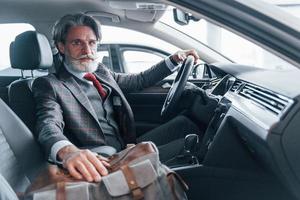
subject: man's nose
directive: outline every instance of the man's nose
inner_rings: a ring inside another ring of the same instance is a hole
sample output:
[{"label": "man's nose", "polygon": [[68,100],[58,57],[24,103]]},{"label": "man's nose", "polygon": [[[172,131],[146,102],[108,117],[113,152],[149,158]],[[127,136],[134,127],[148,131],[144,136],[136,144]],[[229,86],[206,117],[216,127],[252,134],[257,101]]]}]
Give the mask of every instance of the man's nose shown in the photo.
[{"label": "man's nose", "polygon": [[92,52],[92,50],[89,44],[87,43],[83,43],[82,46],[82,53],[85,54],[91,54]]}]

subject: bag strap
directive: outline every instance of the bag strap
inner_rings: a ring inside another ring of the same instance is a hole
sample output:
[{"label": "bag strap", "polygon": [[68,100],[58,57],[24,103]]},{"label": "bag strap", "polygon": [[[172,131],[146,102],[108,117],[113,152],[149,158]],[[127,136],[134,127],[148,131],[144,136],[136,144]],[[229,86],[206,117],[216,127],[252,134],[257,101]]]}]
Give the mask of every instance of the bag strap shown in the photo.
[{"label": "bag strap", "polygon": [[187,184],[185,182],[180,175],[173,171],[170,171],[167,175],[167,179],[171,189],[174,199],[179,200],[181,200],[179,199],[183,197],[177,195],[177,190],[178,188],[176,187],[176,183],[175,183],[177,179],[177,183],[180,184],[180,185],[184,192],[186,192],[189,188]]},{"label": "bag strap", "polygon": [[124,175],[129,188],[132,194],[134,200],[140,200],[144,198],[144,195],[141,189],[138,185],[136,181],[135,177],[132,171],[129,167],[128,165],[124,165],[120,167]]},{"label": "bag strap", "polygon": [[56,185],[56,200],[66,200],[66,193],[65,182],[63,181],[59,182],[57,182]]},{"label": "bag strap", "polygon": [[115,154],[109,158],[109,162],[110,166],[109,165],[108,170],[111,174],[111,172],[114,172],[120,169],[120,166],[127,165],[134,160],[141,157],[151,153],[159,152],[158,151],[155,145],[151,142],[143,142],[136,145],[132,146],[127,149],[126,149],[120,153]]}]

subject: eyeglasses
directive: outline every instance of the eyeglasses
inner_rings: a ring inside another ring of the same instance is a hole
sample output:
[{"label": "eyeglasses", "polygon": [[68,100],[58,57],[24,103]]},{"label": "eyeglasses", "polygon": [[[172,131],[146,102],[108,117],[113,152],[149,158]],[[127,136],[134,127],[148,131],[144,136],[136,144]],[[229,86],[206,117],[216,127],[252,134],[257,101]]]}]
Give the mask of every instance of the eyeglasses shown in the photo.
[{"label": "eyeglasses", "polygon": [[99,43],[99,41],[95,40],[91,40],[87,41],[78,39],[77,39],[70,41],[65,41],[69,43],[75,48],[83,49],[84,48],[87,46],[88,46],[92,49],[97,49],[97,47]]}]

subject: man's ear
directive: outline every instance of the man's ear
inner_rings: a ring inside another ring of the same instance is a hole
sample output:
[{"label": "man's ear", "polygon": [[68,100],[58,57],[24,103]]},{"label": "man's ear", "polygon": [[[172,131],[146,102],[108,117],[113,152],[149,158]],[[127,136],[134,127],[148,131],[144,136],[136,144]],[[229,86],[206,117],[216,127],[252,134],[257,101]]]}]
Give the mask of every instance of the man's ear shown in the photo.
[{"label": "man's ear", "polygon": [[62,42],[58,42],[57,45],[57,47],[60,53],[63,54],[64,54],[65,48],[63,43]]}]

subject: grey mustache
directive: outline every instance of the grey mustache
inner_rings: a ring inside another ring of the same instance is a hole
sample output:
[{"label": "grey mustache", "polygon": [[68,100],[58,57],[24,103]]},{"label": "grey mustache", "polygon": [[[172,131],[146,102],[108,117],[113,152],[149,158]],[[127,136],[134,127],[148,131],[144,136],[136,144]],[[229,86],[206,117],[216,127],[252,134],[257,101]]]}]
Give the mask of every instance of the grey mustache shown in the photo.
[{"label": "grey mustache", "polygon": [[93,59],[94,60],[98,58],[98,56],[97,55],[89,54],[85,54],[87,55],[82,55],[79,57],[77,58],[80,59],[86,58]]}]

